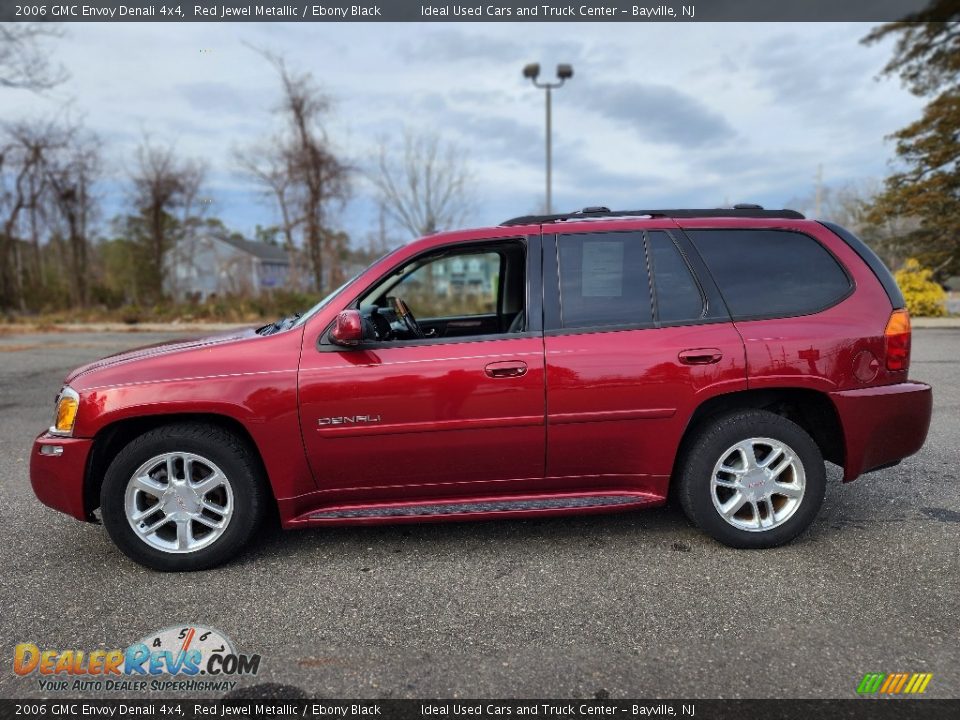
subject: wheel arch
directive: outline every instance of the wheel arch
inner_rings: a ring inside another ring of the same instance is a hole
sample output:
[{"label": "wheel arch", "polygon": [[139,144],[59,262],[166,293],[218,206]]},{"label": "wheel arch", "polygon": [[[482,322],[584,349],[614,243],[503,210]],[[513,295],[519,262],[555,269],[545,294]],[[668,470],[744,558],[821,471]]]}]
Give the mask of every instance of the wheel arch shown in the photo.
[{"label": "wheel arch", "polygon": [[223,414],[199,412],[147,415],[121,419],[104,426],[96,433],[85,471],[83,495],[85,513],[90,519],[100,505],[100,493],[106,471],[112,461],[123,448],[136,437],[159,427],[187,423],[199,423],[216,426],[236,436],[247,445],[254,455],[276,511],[276,500],[260,450],[246,426],[235,418]]},{"label": "wheel arch", "polygon": [[824,459],[843,468],[846,453],[843,427],[833,402],[826,393],[815,390],[798,388],[775,388],[750,389],[721,394],[706,399],[695,409],[685,428],[674,463],[674,475],[678,469],[685,450],[703,424],[720,414],[740,409],[758,409],[773,412],[794,422],[807,432],[818,446]]}]

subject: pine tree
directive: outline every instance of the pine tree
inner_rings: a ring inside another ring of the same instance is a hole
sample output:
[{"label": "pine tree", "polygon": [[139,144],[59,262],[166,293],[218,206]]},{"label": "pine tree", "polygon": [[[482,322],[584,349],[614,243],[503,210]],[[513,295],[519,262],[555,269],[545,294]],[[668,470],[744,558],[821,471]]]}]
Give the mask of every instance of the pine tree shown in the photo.
[{"label": "pine tree", "polygon": [[960,4],[955,0],[935,0],[925,9],[896,22],[887,23],[875,28],[862,42],[872,44],[891,36],[898,37],[894,55],[882,72],[886,75],[899,75],[906,87],[915,95],[930,99],[920,119],[893,134],[902,169],[887,178],[884,190],[877,198],[871,210],[870,220],[880,226],[892,217],[912,217],[920,221],[917,229],[903,238],[904,250],[941,275],[960,272]]}]

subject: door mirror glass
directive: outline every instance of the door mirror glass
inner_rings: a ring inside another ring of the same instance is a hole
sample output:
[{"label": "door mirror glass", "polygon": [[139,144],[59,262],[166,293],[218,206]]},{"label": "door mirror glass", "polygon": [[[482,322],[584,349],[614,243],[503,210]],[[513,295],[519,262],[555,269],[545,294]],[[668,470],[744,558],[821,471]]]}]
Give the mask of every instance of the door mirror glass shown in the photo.
[{"label": "door mirror glass", "polygon": [[334,343],[341,346],[350,347],[356,346],[360,344],[363,338],[362,323],[360,312],[355,309],[343,310],[338,316],[330,333],[330,340]]}]

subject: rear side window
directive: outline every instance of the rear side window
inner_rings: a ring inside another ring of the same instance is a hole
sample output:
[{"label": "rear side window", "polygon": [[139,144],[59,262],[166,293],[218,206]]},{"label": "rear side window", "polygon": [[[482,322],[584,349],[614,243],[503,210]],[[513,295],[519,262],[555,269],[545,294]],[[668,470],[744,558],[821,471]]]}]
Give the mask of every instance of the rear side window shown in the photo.
[{"label": "rear side window", "polygon": [[718,230],[687,230],[688,234],[713,276],[734,319],[794,316],[814,313],[833,305],[847,295],[851,287],[850,281],[844,270],[829,252],[813,238],[801,233],[782,230]]},{"label": "rear side window", "polygon": [[687,263],[672,239],[666,232],[654,231],[647,234],[651,260],[658,320],[662,323],[679,323],[698,320],[702,318],[704,311],[704,302],[701,291],[693,277]]},{"label": "rear side window", "polygon": [[591,234],[563,235],[558,237],[561,296],[561,320],[563,328],[580,328],[623,325],[628,326],[652,324],[653,316],[642,233],[615,232]]}]

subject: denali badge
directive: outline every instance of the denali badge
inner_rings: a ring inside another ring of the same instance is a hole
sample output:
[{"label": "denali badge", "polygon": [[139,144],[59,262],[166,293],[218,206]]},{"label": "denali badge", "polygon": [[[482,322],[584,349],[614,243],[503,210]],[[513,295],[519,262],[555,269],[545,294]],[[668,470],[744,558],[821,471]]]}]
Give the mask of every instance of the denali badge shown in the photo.
[{"label": "denali badge", "polygon": [[345,424],[370,423],[378,423],[382,420],[380,415],[357,415],[353,416],[347,416],[318,418],[318,426],[342,425]]}]

